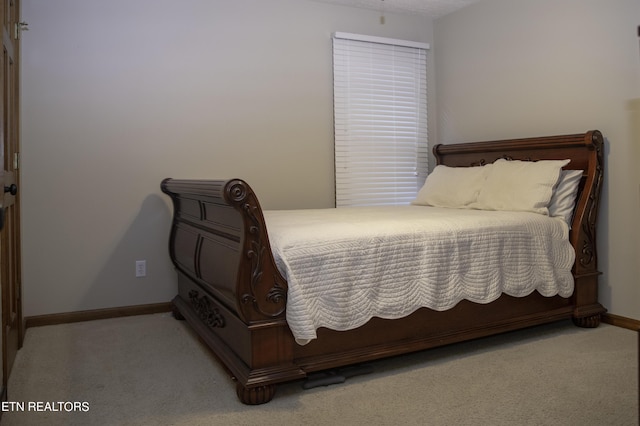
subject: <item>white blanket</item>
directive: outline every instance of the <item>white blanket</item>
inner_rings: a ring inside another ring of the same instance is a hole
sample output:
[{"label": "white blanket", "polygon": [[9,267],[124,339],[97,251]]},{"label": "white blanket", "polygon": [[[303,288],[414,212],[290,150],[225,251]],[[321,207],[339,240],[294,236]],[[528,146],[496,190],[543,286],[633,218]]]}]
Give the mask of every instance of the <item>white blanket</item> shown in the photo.
[{"label": "white blanket", "polygon": [[269,238],[278,268],[288,282],[287,321],[298,343],[303,345],[316,337],[316,329],[324,327],[334,330],[347,330],[359,327],[375,316],[390,319],[403,317],[423,306],[440,311],[451,308],[464,299],[479,303],[489,303],[504,293],[518,297],[537,291],[545,296],[559,295],[567,298],[573,291],[572,269],[575,253],[568,239],[568,226],[562,219],[522,212],[463,210],[418,206],[395,206],[391,207],[368,207],[264,212]]}]

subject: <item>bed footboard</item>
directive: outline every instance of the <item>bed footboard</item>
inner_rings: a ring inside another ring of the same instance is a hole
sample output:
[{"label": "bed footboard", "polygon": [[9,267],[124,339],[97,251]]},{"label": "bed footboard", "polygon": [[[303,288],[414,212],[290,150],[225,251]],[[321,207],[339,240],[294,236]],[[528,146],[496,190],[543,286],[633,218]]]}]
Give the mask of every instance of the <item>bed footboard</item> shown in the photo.
[{"label": "bed footboard", "polygon": [[162,191],[171,197],[175,209],[169,247],[171,258],[178,272],[179,292],[173,302],[176,316],[185,318],[207,344],[224,363],[238,383],[238,395],[244,403],[253,404],[267,402],[273,395],[275,383],[292,380],[304,376],[304,372],[292,363],[293,338],[285,320],[287,284],[275,266],[260,205],[252,189],[243,180],[187,180],[165,179],[161,185]]}]

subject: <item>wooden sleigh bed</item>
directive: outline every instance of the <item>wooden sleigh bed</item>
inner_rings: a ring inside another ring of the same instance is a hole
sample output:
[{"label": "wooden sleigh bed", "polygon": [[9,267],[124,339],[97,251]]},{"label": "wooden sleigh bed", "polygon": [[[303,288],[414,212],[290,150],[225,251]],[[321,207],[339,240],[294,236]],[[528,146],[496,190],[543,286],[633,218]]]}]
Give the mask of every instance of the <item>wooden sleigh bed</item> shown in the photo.
[{"label": "wooden sleigh bed", "polygon": [[598,301],[598,275],[596,249],[596,222],[603,176],[603,137],[599,131],[590,131],[583,134],[434,146],[437,163],[460,168],[493,163],[496,159],[533,160],[571,159],[567,169],[583,170],[569,236],[575,255],[573,270],[574,290],[570,297],[544,297],[536,291],[525,297],[501,296],[491,303],[479,304],[463,300],[450,310],[440,311],[422,308],[403,318],[393,320],[374,318],[361,327],[349,331],[317,330],[317,338],[306,345],[297,344],[286,321],[288,285],[275,263],[263,214],[256,195],[247,183],[239,179],[223,180],[187,180],[165,179],[160,187],[173,200],[174,214],[169,246],[171,258],[178,272],[179,293],[173,301],[175,317],[186,320],[226,367],[237,383],[237,395],[244,404],[263,404],[273,399],[277,384],[304,378],[313,373],[537,325],[571,318],[580,327],[597,327],[605,310]]}]

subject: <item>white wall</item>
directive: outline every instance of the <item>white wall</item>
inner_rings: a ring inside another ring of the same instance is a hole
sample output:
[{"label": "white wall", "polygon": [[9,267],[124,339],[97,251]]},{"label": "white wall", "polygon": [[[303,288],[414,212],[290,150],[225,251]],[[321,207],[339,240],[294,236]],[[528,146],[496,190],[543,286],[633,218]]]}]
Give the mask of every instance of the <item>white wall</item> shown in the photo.
[{"label": "white wall", "polygon": [[[432,25],[424,18],[386,14],[386,25],[380,25],[378,12],[329,5],[305,0],[22,0],[22,18],[30,24],[22,39],[22,148],[23,302],[26,316],[170,301],[176,292],[176,277],[167,254],[171,210],[167,197],[158,189],[162,178],[244,178],[255,188],[265,209],[331,207],[334,199],[333,162],[331,33],[342,31],[432,43]],[[134,260],[147,259],[148,277],[134,278]],[[428,85],[433,88],[433,72],[429,68]]]},{"label": "white wall", "polygon": [[605,159],[606,163],[603,197],[598,224],[599,267],[604,273],[600,281],[600,299],[612,314],[640,319],[640,128],[640,52],[637,28],[640,23],[640,2],[635,0],[484,0],[478,3],[437,20],[434,26],[433,52],[436,69],[437,110],[435,116],[438,136],[443,143],[582,132],[592,129],[601,129],[606,139]]}]

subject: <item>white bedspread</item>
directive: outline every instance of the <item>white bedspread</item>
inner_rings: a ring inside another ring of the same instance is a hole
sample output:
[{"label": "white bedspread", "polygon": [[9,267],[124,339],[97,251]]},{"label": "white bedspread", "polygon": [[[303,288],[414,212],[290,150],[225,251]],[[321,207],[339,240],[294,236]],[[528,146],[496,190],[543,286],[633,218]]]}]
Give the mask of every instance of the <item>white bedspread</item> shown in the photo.
[{"label": "white bedspread", "polygon": [[489,303],[504,293],[514,296],[525,296],[536,290],[545,296],[559,295],[566,298],[573,292],[573,277],[571,271],[575,254],[568,240],[568,228],[564,220],[533,213],[494,211],[463,210],[418,206],[397,206],[393,207],[368,207],[264,212],[269,238],[278,268],[288,282],[287,321],[298,343],[305,344],[316,337],[316,329],[323,327],[335,330],[346,330],[359,327],[375,316],[390,319],[403,317],[422,307],[446,311],[464,299],[480,303]]}]

